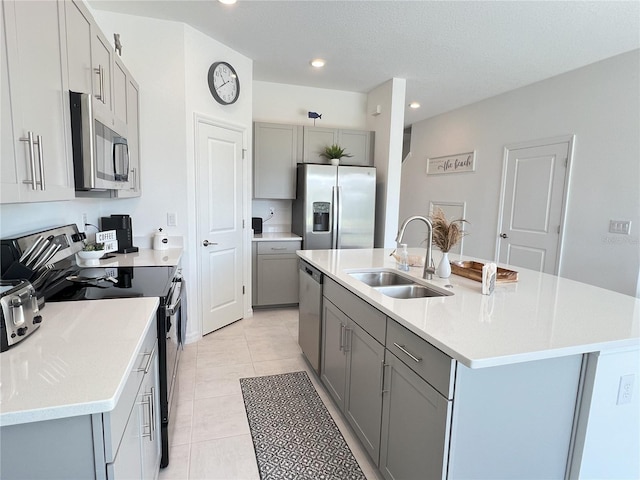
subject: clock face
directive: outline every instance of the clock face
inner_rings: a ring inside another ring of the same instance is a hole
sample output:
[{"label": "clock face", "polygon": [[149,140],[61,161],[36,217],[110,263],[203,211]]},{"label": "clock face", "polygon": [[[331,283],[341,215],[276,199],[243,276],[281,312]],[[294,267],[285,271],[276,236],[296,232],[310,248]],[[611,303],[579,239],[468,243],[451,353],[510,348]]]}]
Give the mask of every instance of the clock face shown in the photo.
[{"label": "clock face", "polygon": [[215,100],[224,105],[233,104],[239,98],[240,85],[238,76],[234,68],[228,62],[216,62],[211,65],[208,74],[208,83],[211,93]]}]

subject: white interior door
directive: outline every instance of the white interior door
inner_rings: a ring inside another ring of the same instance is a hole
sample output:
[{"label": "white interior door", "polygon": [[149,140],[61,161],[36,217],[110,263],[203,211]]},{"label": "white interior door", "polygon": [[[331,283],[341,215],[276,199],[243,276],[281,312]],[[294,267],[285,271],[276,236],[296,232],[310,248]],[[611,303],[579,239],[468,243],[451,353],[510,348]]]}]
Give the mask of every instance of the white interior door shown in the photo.
[{"label": "white interior door", "polygon": [[243,247],[243,211],[242,190],[243,168],[242,152],[243,148],[243,132],[197,121],[197,186],[198,230],[200,274],[200,297],[202,301],[202,330],[205,335],[243,317],[243,266],[245,253]]},{"label": "white interior door", "polygon": [[562,142],[506,149],[503,179],[501,228],[498,235],[497,256],[500,262],[548,273],[557,274],[563,212],[567,178],[567,170],[571,141]]}]

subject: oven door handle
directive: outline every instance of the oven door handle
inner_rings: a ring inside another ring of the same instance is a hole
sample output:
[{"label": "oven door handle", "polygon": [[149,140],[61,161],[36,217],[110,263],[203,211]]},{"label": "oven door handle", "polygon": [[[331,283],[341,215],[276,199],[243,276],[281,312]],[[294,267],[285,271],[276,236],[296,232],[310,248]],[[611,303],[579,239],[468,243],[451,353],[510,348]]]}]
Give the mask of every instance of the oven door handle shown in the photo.
[{"label": "oven door handle", "polygon": [[175,282],[170,295],[170,301],[174,301],[176,299],[174,303],[166,306],[166,311],[168,315],[175,315],[180,307],[181,303],[181,298],[182,282],[180,281]]}]

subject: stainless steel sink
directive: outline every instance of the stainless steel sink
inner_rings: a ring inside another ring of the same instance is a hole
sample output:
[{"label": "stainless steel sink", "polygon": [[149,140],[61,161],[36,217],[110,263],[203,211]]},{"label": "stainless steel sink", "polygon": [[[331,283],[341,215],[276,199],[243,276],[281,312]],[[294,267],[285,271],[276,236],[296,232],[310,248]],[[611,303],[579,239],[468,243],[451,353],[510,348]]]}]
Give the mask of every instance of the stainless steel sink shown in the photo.
[{"label": "stainless steel sink", "polygon": [[453,293],[436,287],[420,283],[415,279],[390,270],[348,272],[351,277],[362,282],[387,296],[399,299],[404,299],[448,296],[453,295]]},{"label": "stainless steel sink", "polygon": [[354,278],[372,287],[376,287],[400,285],[410,285],[416,283],[411,279],[400,275],[391,271],[376,271],[372,272],[360,272],[348,273]]},{"label": "stainless steel sink", "polygon": [[413,284],[409,285],[400,285],[380,287],[375,289],[387,296],[400,299],[420,298],[431,297],[449,296],[454,294],[450,292],[438,289],[432,288],[417,284]]}]

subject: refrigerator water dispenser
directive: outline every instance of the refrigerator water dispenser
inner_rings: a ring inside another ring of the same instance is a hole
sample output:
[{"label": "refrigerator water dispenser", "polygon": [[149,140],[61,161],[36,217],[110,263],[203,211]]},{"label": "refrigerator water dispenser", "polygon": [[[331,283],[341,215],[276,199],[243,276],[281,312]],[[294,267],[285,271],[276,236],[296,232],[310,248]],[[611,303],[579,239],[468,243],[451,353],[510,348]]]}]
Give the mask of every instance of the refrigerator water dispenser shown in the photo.
[{"label": "refrigerator water dispenser", "polygon": [[331,203],[327,202],[313,202],[313,232],[329,232],[329,215]]}]

